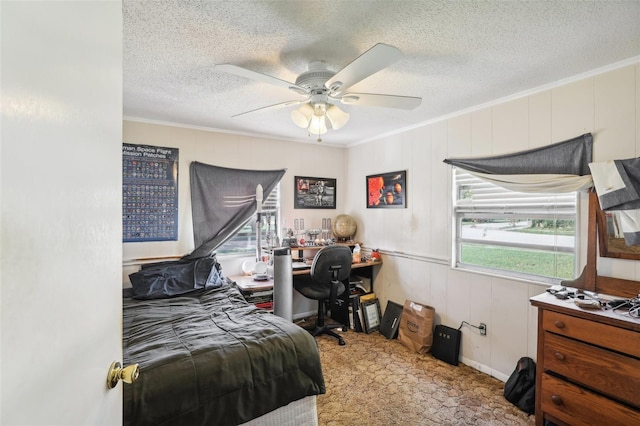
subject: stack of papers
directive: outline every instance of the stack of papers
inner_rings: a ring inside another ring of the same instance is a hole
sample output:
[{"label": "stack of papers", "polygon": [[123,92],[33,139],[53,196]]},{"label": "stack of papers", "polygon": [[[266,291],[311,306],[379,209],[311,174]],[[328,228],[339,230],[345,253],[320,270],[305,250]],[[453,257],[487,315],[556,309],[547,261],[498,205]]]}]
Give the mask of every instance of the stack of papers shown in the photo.
[{"label": "stack of papers", "polygon": [[300,269],[309,268],[312,266],[310,265],[309,265],[304,262],[293,262],[292,264],[292,268],[295,269]]}]

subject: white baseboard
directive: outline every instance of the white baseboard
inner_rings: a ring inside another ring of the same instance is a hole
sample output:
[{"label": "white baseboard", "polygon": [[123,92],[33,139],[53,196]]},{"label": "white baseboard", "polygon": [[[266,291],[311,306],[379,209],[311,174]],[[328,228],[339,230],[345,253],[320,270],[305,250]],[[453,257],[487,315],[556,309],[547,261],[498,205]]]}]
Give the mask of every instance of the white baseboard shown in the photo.
[{"label": "white baseboard", "polygon": [[472,360],[462,357],[461,362],[466,365],[479,371],[489,375],[505,383],[510,376],[504,374],[489,367]]}]

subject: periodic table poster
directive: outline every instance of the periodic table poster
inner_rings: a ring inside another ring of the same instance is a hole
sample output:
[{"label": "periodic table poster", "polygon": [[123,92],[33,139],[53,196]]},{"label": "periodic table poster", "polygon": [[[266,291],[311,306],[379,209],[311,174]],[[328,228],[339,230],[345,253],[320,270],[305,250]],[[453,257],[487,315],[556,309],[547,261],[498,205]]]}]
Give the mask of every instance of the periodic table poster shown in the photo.
[{"label": "periodic table poster", "polygon": [[136,145],[123,143],[123,242],[166,241],[177,241],[178,235],[178,148],[167,148],[144,145]]}]

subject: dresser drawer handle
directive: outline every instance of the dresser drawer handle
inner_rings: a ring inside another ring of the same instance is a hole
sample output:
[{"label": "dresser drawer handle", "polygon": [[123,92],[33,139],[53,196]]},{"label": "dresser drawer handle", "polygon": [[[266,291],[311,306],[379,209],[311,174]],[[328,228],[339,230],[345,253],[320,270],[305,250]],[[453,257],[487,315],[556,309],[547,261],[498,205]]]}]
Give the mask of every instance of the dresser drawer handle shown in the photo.
[{"label": "dresser drawer handle", "polygon": [[551,396],[551,400],[555,405],[559,405],[558,406],[563,404],[563,401],[561,397],[557,395],[553,395]]},{"label": "dresser drawer handle", "polygon": [[555,321],[554,324],[556,327],[561,329],[565,327],[564,323],[561,321]]},{"label": "dresser drawer handle", "polygon": [[555,352],[554,355],[557,360],[563,361],[565,360],[565,356],[561,353],[559,352]]}]

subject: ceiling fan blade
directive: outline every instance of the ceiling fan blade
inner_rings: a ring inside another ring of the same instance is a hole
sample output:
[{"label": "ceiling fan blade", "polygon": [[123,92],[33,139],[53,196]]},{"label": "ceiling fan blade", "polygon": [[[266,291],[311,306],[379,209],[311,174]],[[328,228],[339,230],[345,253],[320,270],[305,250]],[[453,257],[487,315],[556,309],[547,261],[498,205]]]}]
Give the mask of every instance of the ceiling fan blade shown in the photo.
[{"label": "ceiling fan blade", "polygon": [[325,84],[332,94],[337,94],[347,89],[362,80],[396,62],[403,57],[402,52],[395,47],[381,43],[378,43],[358,57],[328,80]]},{"label": "ceiling fan blade", "polygon": [[265,83],[290,89],[299,94],[304,95],[308,94],[308,90],[302,87],[290,82],[274,77],[254,71],[230,64],[221,64],[215,66],[214,69],[230,74],[261,82]]},{"label": "ceiling fan blade", "polygon": [[272,109],[276,109],[286,107],[293,105],[297,105],[308,101],[305,99],[303,100],[287,101],[285,102],[267,106],[248,111],[233,115],[232,118],[251,113],[261,111]]},{"label": "ceiling fan blade", "polygon": [[354,93],[346,93],[339,98],[342,103],[348,105],[370,106],[392,108],[410,110],[416,108],[421,104],[422,98],[418,97],[401,96],[380,94]]}]

